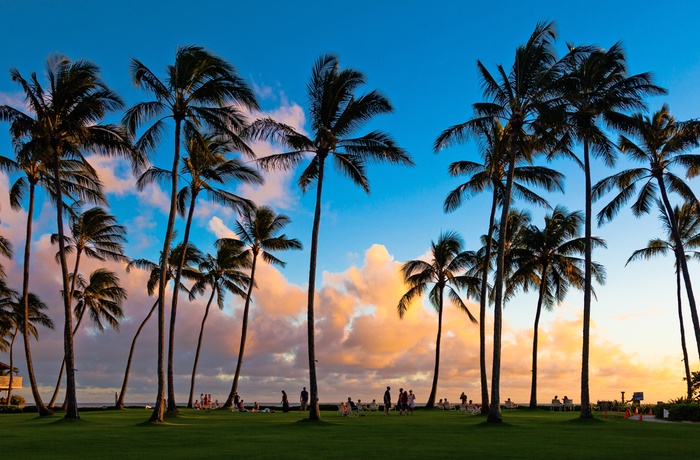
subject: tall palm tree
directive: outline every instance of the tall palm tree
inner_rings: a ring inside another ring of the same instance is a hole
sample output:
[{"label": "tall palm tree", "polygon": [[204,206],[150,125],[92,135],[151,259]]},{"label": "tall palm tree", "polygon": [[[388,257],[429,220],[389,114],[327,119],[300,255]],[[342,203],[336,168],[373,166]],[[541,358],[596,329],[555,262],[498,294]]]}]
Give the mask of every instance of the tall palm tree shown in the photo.
[{"label": "tall palm tree", "polygon": [[[516,161],[518,157],[527,153],[527,148],[523,148],[526,139],[535,134],[538,150],[554,149],[557,144],[556,139],[549,138],[548,134],[558,134],[556,130],[550,129],[553,122],[557,121],[551,102],[556,94],[556,83],[561,74],[556,66],[556,56],[553,45],[555,37],[554,22],[538,23],[527,43],[516,49],[514,64],[508,73],[500,64],[497,68],[497,79],[492,75],[479,60],[477,64],[484,95],[490,100],[473,104],[477,117],[495,117],[505,121],[510,143],[506,182],[503,194],[504,200],[501,209],[501,226],[507,226],[511,201]],[[501,238],[498,245],[494,289],[494,325],[492,385],[488,422],[502,422],[500,406],[501,328],[502,319],[505,248],[505,239]],[[503,227],[500,234],[507,234],[507,228]]]},{"label": "tall palm tree", "polygon": [[632,161],[649,166],[624,170],[600,181],[593,187],[592,193],[593,199],[597,199],[615,187],[619,192],[598,214],[598,220],[600,224],[610,221],[619,211],[636,193],[638,184],[643,183],[631,208],[636,217],[649,213],[655,200],[660,198],[669,219],[676,259],[679,263],[688,298],[698,351],[700,356],[700,323],[687,264],[683,248],[683,241],[678,229],[668,192],[676,192],[683,201],[697,208],[698,201],[692,189],[678,176],[669,169],[673,167],[682,167],[687,178],[695,177],[700,171],[700,155],[684,153],[700,144],[700,122],[677,122],[670,112],[668,106],[664,104],[660,110],[648,117],[639,112],[631,116],[619,115],[617,123],[634,138],[620,135],[619,147]]},{"label": "tall palm tree", "polygon": [[190,389],[187,407],[191,408],[193,403],[196,373],[202,344],[204,328],[214,297],[217,296],[217,306],[223,310],[226,290],[242,298],[245,297],[247,287],[251,279],[241,270],[250,266],[250,256],[243,252],[244,246],[242,242],[233,239],[223,244],[220,239],[217,243],[217,251],[216,256],[208,254],[199,266],[201,276],[193,290],[203,291],[207,285],[211,288],[211,294],[207,303],[201,324],[192,372]]},{"label": "tall palm tree", "polygon": [[591,156],[601,158],[609,167],[615,163],[615,148],[601,127],[603,123],[610,127],[616,125],[617,112],[631,110],[639,110],[645,107],[643,100],[646,95],[666,94],[665,90],[652,83],[652,76],[649,72],[629,76],[624,51],[620,43],[616,43],[607,50],[589,46],[577,47],[570,46],[570,51],[560,62],[564,76],[560,81],[562,102],[567,107],[569,136],[583,146],[583,159],[570,155],[583,169],[585,180],[585,213],[584,235],[586,246],[584,256],[584,296],[581,395],[581,418],[592,418],[589,389],[590,316],[591,311],[593,267],[592,256],[592,205]]},{"label": "tall palm tree", "polygon": [[[81,257],[84,253],[86,257],[103,261],[109,260],[118,261],[128,261],[124,253],[124,248],[126,229],[122,226],[117,224],[117,219],[100,207],[93,207],[81,213],[71,216],[71,237],[65,237],[65,251],[71,254],[75,252],[75,260],[71,280],[71,298],[74,298],[75,287],[76,281],[80,280],[80,267]],[[66,360],[63,360],[61,366],[56,386],[48,407],[53,409],[60,387]],[[77,315],[77,305],[76,308],[76,317],[78,321],[73,330],[73,335],[77,330],[82,317]],[[52,243],[57,243],[58,235],[54,234],[51,238]],[[100,275],[95,281],[101,281],[106,275]]]},{"label": "tall palm tree", "polygon": [[[71,61],[67,57],[56,54],[47,60],[45,75],[49,85],[44,89],[33,72],[28,82],[15,68],[10,70],[11,78],[23,88],[27,105],[36,116],[32,123],[20,123],[16,131],[32,139],[32,151],[42,151],[47,157],[52,169],[52,185],[56,198],[55,202],[64,310],[64,348],[67,367],[67,403],[66,418],[78,418],[74,365],[74,354],[72,338],[72,313],[69,283],[69,273],[66,258],[63,227],[64,207],[62,195],[64,189],[61,162],[65,159],[85,161],[84,152],[129,155],[137,166],[141,159],[131,151],[129,135],[119,126],[98,123],[109,113],[119,109],[124,105],[118,95],[109,89],[99,77],[99,67],[86,60]],[[3,120],[18,120],[25,115],[4,107]]]},{"label": "tall palm tree", "polygon": [[[15,340],[18,334],[23,328],[25,320],[24,304],[20,294],[12,290],[0,288],[5,293],[0,293],[0,323],[4,317],[6,324],[4,329],[9,336],[10,340],[8,344],[9,360],[10,371],[9,388],[6,398],[9,405],[13,383],[14,356],[13,351]],[[54,328],[53,321],[43,312],[48,308],[35,294],[31,293],[28,295],[29,301],[28,332],[38,341],[38,333],[37,326],[42,326],[50,329]],[[0,324],[0,332],[4,331]],[[2,343],[0,340],[0,348],[2,348]],[[5,284],[0,281],[0,285]]]},{"label": "tall palm tree", "polygon": [[[169,259],[166,269],[165,282],[169,282],[175,278],[175,272],[178,268],[183,252],[185,252],[186,260],[182,269],[183,273],[182,277],[189,280],[199,281],[201,275],[196,266],[203,261],[203,255],[192,243],[188,244],[186,252],[181,242],[169,251]],[[137,340],[146,324],[160,303],[157,298],[147,315],[139,326],[132,341],[121,388],[115,406],[120,409],[124,408],[125,396]],[[146,259],[132,259],[126,267],[127,273],[135,268],[149,271],[149,278],[146,286],[149,297],[153,295],[158,287],[161,279],[161,263],[156,263]],[[181,285],[180,289],[189,294],[191,300],[196,293]]]},{"label": "tall palm tree", "polygon": [[[229,138],[237,150],[251,156],[252,152],[239,135],[245,123],[245,118],[239,107],[256,110],[258,106],[253,92],[246,82],[238,76],[236,69],[225,60],[198,46],[184,46],[177,49],[175,63],[166,68],[167,79],[163,82],[147,67],[135,58],[131,62],[132,82],[154,96],[155,100],[136,104],[126,112],[123,119],[132,134],[142,125],[154,119],[154,123],[143,133],[137,143],[138,149],[149,152],[154,151],[166,128],[166,119],[172,118],[174,125],[174,152],[171,173],[171,202],[162,253],[158,300],[158,387],[155,406],[150,421],[163,422],[165,392],[164,357],[164,334],[166,271],[176,215],[178,188],[178,171],[180,167],[181,130],[196,132],[200,126],[204,125]],[[172,370],[168,374],[168,410],[176,410]]]},{"label": "tall palm tree", "polygon": [[[209,199],[239,212],[252,206],[252,202],[220,188],[214,188],[215,184],[229,184],[235,180],[245,183],[262,184],[263,178],[256,170],[246,166],[234,158],[227,159],[226,156],[234,146],[232,142],[212,133],[202,134],[185,129],[185,143],[188,154],[183,160],[181,172],[185,181],[190,180],[178,193],[178,210],[181,216],[185,215],[187,205],[189,201],[189,209],[187,213],[183,241],[184,246],[188,244],[197,198],[201,192],[205,192]],[[169,377],[173,372],[175,328],[181,271],[181,266],[176,271],[171,308],[167,364]],[[152,166],[139,179],[137,184],[140,189],[160,178],[170,178],[170,172]],[[168,398],[168,410],[176,410],[175,401]],[[180,264],[184,264],[186,256],[183,252]]]},{"label": "tall palm tree", "polygon": [[432,386],[430,395],[426,404],[426,408],[433,408],[435,403],[438,381],[443,312],[445,289],[449,299],[453,305],[465,312],[473,323],[477,323],[476,319],[471,313],[459,294],[458,290],[466,288],[468,296],[479,297],[480,278],[470,276],[463,274],[473,263],[472,255],[462,251],[463,242],[460,236],[455,232],[448,231],[441,234],[437,242],[431,242],[431,261],[413,260],[407,262],[402,265],[403,278],[409,289],[402,297],[399,302],[397,308],[401,320],[414,299],[423,295],[430,284],[434,285],[427,296],[438,314],[438,329],[436,341],[436,349],[435,366]]},{"label": "tall palm tree", "polygon": [[[463,160],[451,163],[447,172],[452,176],[471,175],[470,179],[450,192],[445,200],[443,207],[445,212],[452,212],[462,205],[464,199],[490,189],[492,193],[491,207],[483,261],[480,295],[480,311],[479,315],[480,335],[480,371],[482,403],[481,407],[482,413],[487,413],[489,405],[486,365],[486,304],[488,300],[488,278],[492,249],[492,243],[497,207],[502,204],[507,172],[509,138],[499,120],[494,118],[478,118],[462,124],[453,126],[444,131],[435,141],[434,148],[436,152],[457,143],[462,143],[471,137],[477,138],[484,161],[483,165],[469,160]],[[531,203],[548,206],[546,200],[530,190],[526,185],[537,185],[548,191],[558,189],[563,191],[563,175],[551,169],[539,166],[525,165],[518,165],[517,159],[514,172],[513,193]]]},{"label": "tall palm tree", "polygon": [[246,343],[248,319],[253,290],[255,286],[255,273],[259,257],[268,264],[275,264],[283,267],[287,264],[272,254],[273,251],[293,250],[302,250],[302,245],[299,240],[287,238],[285,234],[279,235],[279,233],[290,221],[289,217],[283,214],[276,214],[273,209],[266,205],[245,211],[236,225],[236,233],[242,243],[246,246],[244,254],[251,260],[250,273],[250,281],[244,307],[242,323],[240,347],[232,387],[224,406],[231,407],[237,388]]},{"label": "tall palm tree", "polygon": [[318,404],[318,389],[315,363],[314,306],[318,237],[320,225],[323,184],[326,160],[330,157],[339,171],[369,193],[369,181],[365,171],[368,162],[386,162],[404,165],[413,165],[410,156],[396,144],[391,136],[380,131],[373,131],[360,137],[350,137],[376,115],[393,112],[393,108],[387,98],[375,90],[356,97],[355,92],[365,81],[364,73],[354,69],[340,69],[338,56],[327,54],[317,60],[312,70],[312,76],[307,86],[311,137],[297,132],[291,127],[268,118],[256,121],[252,128],[252,134],[260,138],[273,140],[290,149],[288,152],[268,156],[259,160],[259,164],[266,169],[291,169],[298,165],[308,153],[312,159],[299,178],[298,184],[304,192],[315,183],[316,195],[310,254],[307,319],[310,390],[310,420],[320,419]]},{"label": "tall palm tree", "polygon": [[[24,173],[10,186],[10,203],[13,210],[21,210],[23,197],[28,193],[27,216],[23,265],[22,301],[29,315],[29,278],[33,219],[37,184],[44,188],[54,204],[57,198],[52,187],[53,182],[52,177],[51,156],[41,144],[41,138],[34,139],[28,134],[38,122],[35,118],[9,106],[0,106],[0,119],[11,122],[10,133],[13,138],[16,155],[15,160],[0,156],[0,170],[11,171],[20,171]],[[95,202],[106,203],[101,185],[95,171],[87,162],[76,159],[62,159],[61,164],[63,195],[75,201]],[[28,376],[33,397],[40,416],[45,416],[53,414],[41,399],[33,368],[30,342],[27,335],[29,331],[23,327],[22,331]]]},{"label": "tall palm tree", "polygon": [[[529,406],[532,410],[537,408],[537,359],[539,323],[543,305],[548,311],[563,301],[571,286],[582,289],[584,284],[583,259],[578,256],[585,252],[585,239],[579,236],[584,219],[583,213],[577,211],[569,213],[565,207],[557,206],[550,215],[545,216],[545,225],[543,230],[532,224],[526,228],[522,240],[524,244],[516,252],[517,268],[511,277],[512,283],[522,285],[524,291],[538,289],[538,297],[533,332],[532,374],[530,402]],[[594,274],[600,283],[604,282],[604,268],[598,264],[593,264]],[[606,246],[602,239],[594,237],[593,242],[598,246]]]},{"label": "tall palm tree", "polygon": [[[700,259],[700,217],[694,207],[686,203],[681,206],[674,206],[673,211],[674,221],[683,244],[682,250],[686,258],[692,257],[696,259]],[[676,255],[675,244],[672,237],[671,222],[665,208],[662,203],[657,201],[660,212],[659,218],[666,235],[666,239],[656,238],[650,240],[645,248],[635,250],[628,260],[626,265],[633,261],[643,259],[648,260],[656,256],[663,255],[670,253]],[[685,336],[685,329],[682,308],[682,296],[680,263],[675,259],[676,288],[681,344],[687,388],[687,398],[692,399],[693,395],[691,374]]]}]

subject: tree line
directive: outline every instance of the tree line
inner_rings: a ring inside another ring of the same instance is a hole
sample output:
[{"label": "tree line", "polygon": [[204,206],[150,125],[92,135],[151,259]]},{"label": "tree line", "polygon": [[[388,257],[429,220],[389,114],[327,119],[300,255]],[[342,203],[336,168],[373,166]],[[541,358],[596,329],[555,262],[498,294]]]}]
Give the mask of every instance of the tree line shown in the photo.
[{"label": "tree line", "polygon": [[[104,123],[106,115],[124,110],[124,101],[101,80],[96,64],[55,54],[47,59],[43,85],[34,72],[27,80],[14,68],[9,75],[23,90],[28,113],[6,105],[0,107],[0,120],[8,122],[16,156],[0,158],[1,169],[20,176],[9,189],[12,208],[28,208],[21,293],[1,282],[0,345],[11,350],[17,335],[22,335],[32,395],[41,415],[51,415],[62,376],[48,406],[41,399],[32,367],[29,336],[37,334],[36,325],[51,326],[42,303],[29,290],[32,221],[36,186],[43,188],[56,210],[56,258],[61,267],[66,385],[65,418],[78,418],[73,338],[87,312],[100,331],[106,325],[117,328],[125,295],[117,275],[105,268],[81,275],[80,257],[118,261],[150,273],[146,290],[156,298],[133,338],[117,406],[123,407],[135,344],[146,322],[156,313],[158,333],[157,391],[151,421],[162,422],[165,411],[177,412],[173,372],[174,339],[179,292],[192,298],[210,291],[200,331],[188,401],[191,406],[204,325],[215,296],[220,309],[227,291],[245,299],[240,346],[231,391],[225,405],[230,407],[240,374],[258,260],[284,266],[274,252],[301,248],[300,242],[281,233],[290,218],[229,191],[234,183],[262,184],[262,171],[294,169],[304,162],[297,184],[304,193],[315,187],[316,197],[310,249],[307,307],[310,419],[320,419],[314,337],[314,300],[323,185],[327,162],[369,194],[368,165],[377,161],[411,167],[413,159],[388,133],[377,130],[358,134],[370,119],[394,111],[388,99],[378,90],[357,94],[366,77],[357,69],[341,68],[338,56],[325,54],[315,61],[307,87],[309,135],[270,118],[251,119],[247,114],[259,109],[254,92],[228,61],[199,46],[181,46],[161,77],[135,58],[130,64],[131,82],[151,98],[126,109],[119,123]],[[398,302],[399,318],[432,285],[427,297],[438,313],[435,367],[428,407],[434,405],[438,379],[444,295],[480,326],[481,408],[489,422],[500,422],[501,327],[503,305],[520,291],[538,291],[533,339],[531,407],[536,407],[538,325],[541,311],[562,301],[571,287],[584,291],[580,417],[592,418],[589,390],[590,318],[594,279],[604,283],[605,269],[592,260],[592,249],[606,244],[592,233],[592,202],[616,190],[616,195],[597,215],[599,225],[612,219],[631,200],[634,215],[648,214],[658,205],[668,233],[666,240],[654,240],[630,257],[630,261],[672,251],[676,261],[679,317],[682,334],[681,279],[685,289],[700,355],[700,328],[687,263],[698,243],[698,201],[687,182],[700,172],[700,156],[688,153],[700,143],[700,122],[675,120],[666,106],[647,116],[645,97],[666,94],[648,72],[630,76],[621,44],[605,48],[569,45],[564,57],[556,56],[554,22],[538,23],[528,41],[516,49],[512,67],[497,66],[494,74],[477,61],[484,101],[473,103],[470,119],[445,129],[434,141],[435,152],[476,140],[483,162],[468,160],[452,162],[447,174],[468,179],[448,194],[444,204],[445,213],[457,210],[470,196],[489,190],[492,198],[488,223],[479,250],[466,251],[457,232],[444,232],[431,246],[431,261],[409,261],[401,268],[408,291]],[[91,153],[128,158],[140,189],[155,182],[170,186],[170,207],[159,261],[128,258],[124,253],[126,229],[102,208],[107,202],[100,178],[85,156]],[[537,158],[549,159],[566,157],[582,168],[585,181],[584,212],[555,206],[542,229],[531,223],[528,211],[514,209],[515,200],[550,208],[547,201],[530,188],[537,185],[548,191],[564,190],[562,173],[534,164]],[[240,217],[236,225],[237,239],[219,239],[212,254],[204,254],[190,242],[191,222],[201,193],[210,200],[234,210]],[[614,167],[618,151],[641,165],[592,184],[590,163],[596,159]],[[486,365],[486,304],[493,304],[493,350],[490,398]],[[283,146],[285,152],[258,158],[249,144],[257,139]],[[174,135],[172,158],[158,146],[170,129]],[[157,168],[150,163],[155,154],[172,160],[171,169]],[[185,219],[183,239],[175,245],[177,215]],[[172,284],[169,325],[165,323],[167,284]],[[478,319],[465,304],[467,296],[479,301]],[[10,242],[1,238],[0,255],[12,257]],[[683,202],[673,208],[671,193]],[[254,162],[258,168],[248,166],[239,156]],[[691,375],[685,350],[686,375]],[[610,132],[620,133],[615,143]]]}]

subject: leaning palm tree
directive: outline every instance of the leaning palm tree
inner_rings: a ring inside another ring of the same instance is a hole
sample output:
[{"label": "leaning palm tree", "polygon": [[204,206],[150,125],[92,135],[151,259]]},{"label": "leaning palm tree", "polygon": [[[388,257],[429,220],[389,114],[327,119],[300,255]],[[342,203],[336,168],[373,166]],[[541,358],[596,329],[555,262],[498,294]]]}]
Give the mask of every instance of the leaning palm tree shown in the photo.
[{"label": "leaning palm tree", "polygon": [[589,390],[590,317],[591,311],[593,267],[592,256],[592,216],[591,157],[602,159],[609,167],[615,163],[615,149],[600,124],[613,125],[618,112],[644,109],[643,98],[648,95],[666,94],[665,90],[652,84],[652,75],[648,73],[629,75],[624,52],[619,42],[606,50],[588,46],[578,47],[570,46],[570,51],[560,62],[564,76],[560,81],[562,104],[568,107],[568,135],[583,146],[582,158],[577,158],[569,149],[565,150],[584,171],[585,185],[585,215],[584,236],[586,244],[584,256],[584,289],[582,364],[581,385],[581,418],[592,418]]},{"label": "leaning palm tree", "polygon": [[[24,303],[22,301],[21,295],[9,289],[0,289],[0,291],[6,291],[4,295],[0,293],[0,316],[4,317],[6,321],[6,330],[9,334],[10,338],[8,345],[10,373],[9,377],[9,390],[6,396],[9,405],[13,381],[14,358],[13,351],[15,340],[19,332],[23,329],[25,321]],[[29,301],[28,332],[38,341],[38,333],[37,326],[42,326],[50,329],[54,328],[53,321],[43,312],[48,308],[35,294],[31,293],[28,295]]]},{"label": "leaning palm tree", "polygon": [[[196,266],[203,261],[203,255],[194,245],[189,243],[185,252],[183,244],[179,244],[169,251],[169,260],[166,268],[167,272],[165,278],[166,284],[174,279],[176,271],[180,263],[183,252],[187,255],[182,270],[182,278],[195,281],[199,280],[201,275]],[[129,377],[137,340],[146,324],[160,303],[157,298],[148,313],[139,326],[132,340],[125,370],[122,386],[115,404],[116,408],[123,409]],[[161,262],[157,263],[142,258],[131,260],[126,268],[128,274],[133,268],[149,271],[149,277],[146,286],[148,295],[152,296],[156,291],[161,279]],[[196,293],[181,285],[179,289],[187,293],[192,301]]]},{"label": "leaning palm tree", "polygon": [[[674,221],[682,241],[685,258],[691,258],[700,259],[700,217],[694,207],[686,203],[681,206],[674,206],[673,211]],[[628,260],[626,265],[633,261],[644,259],[648,260],[656,256],[663,255],[670,253],[676,255],[675,244],[672,237],[671,222],[662,203],[657,202],[660,213],[659,217],[666,235],[666,239],[656,238],[650,240],[645,248],[634,251]],[[691,374],[685,336],[685,329],[682,308],[682,294],[680,264],[676,259],[675,263],[676,285],[676,293],[680,330],[680,334],[687,388],[687,398],[692,400],[693,394]]]},{"label": "leaning palm tree", "polygon": [[[75,260],[71,280],[71,298],[74,299],[75,283],[80,280],[79,271],[82,254],[89,258],[100,260],[126,261],[128,260],[124,253],[124,248],[126,229],[122,226],[117,224],[117,219],[100,207],[93,207],[81,213],[71,216],[71,237],[64,237],[66,253],[75,253]],[[56,386],[48,407],[53,409],[59,390],[66,362],[63,359]],[[76,317],[78,321],[73,330],[74,335],[83,317],[77,315],[77,305],[76,308]],[[51,238],[52,243],[56,244],[58,235],[54,234]],[[102,275],[97,281],[106,275]]]},{"label": "leaning palm tree", "polygon": [[[72,274],[72,278],[78,278],[77,283],[71,283],[75,286],[74,297],[77,301],[74,311],[76,322],[73,332],[75,336],[87,312],[93,324],[100,332],[104,332],[104,322],[113,329],[119,331],[119,319],[123,318],[122,303],[127,298],[126,290],[121,287],[119,277],[113,272],[103,268],[99,268],[91,273],[88,281],[79,275]],[[59,377],[52,401],[53,403],[60,387],[61,375]],[[64,359],[61,369],[61,374],[65,365]],[[48,406],[53,409],[52,405]]]},{"label": "leaning palm tree", "polygon": [[[154,151],[166,128],[166,119],[172,118],[174,123],[174,152],[172,166],[170,170],[171,190],[170,210],[163,243],[158,299],[158,387],[155,406],[150,421],[163,422],[165,392],[164,357],[164,337],[166,270],[176,216],[182,130],[196,132],[201,125],[210,127],[221,135],[228,137],[238,151],[254,156],[239,134],[245,123],[245,118],[239,107],[250,109],[259,108],[253,92],[244,80],[239,77],[234,67],[225,60],[198,46],[183,46],[177,50],[174,64],[166,68],[167,79],[163,82],[147,67],[135,58],[131,62],[132,82],[154,96],[156,100],[137,104],[125,112],[124,121],[131,132],[135,132],[139,127],[151,120],[156,120],[142,135],[136,144],[139,149],[150,152]],[[176,411],[172,369],[168,371],[168,410]]]},{"label": "leaning palm tree", "polygon": [[[557,91],[556,84],[561,74],[556,66],[556,56],[553,45],[555,37],[554,23],[538,23],[527,43],[517,48],[514,63],[510,71],[506,71],[500,64],[497,68],[498,72],[496,79],[479,60],[477,64],[484,95],[489,101],[476,103],[473,106],[478,117],[494,117],[504,120],[510,143],[508,160],[506,169],[507,174],[501,209],[501,234],[507,234],[508,217],[511,201],[516,161],[520,156],[529,153],[523,147],[527,138],[535,135],[538,150],[548,150],[556,148],[558,142],[549,134],[558,134],[557,130],[551,128],[552,124],[559,120],[554,116],[560,111],[553,110],[552,102]],[[502,422],[500,407],[501,340],[505,252],[505,239],[501,238],[497,249],[496,270],[494,286],[494,327],[491,399],[488,418],[489,422]]]},{"label": "leaning palm tree", "polygon": [[[268,264],[274,264],[284,267],[286,263],[273,255],[271,251],[294,250],[303,249],[300,241],[296,239],[290,239],[284,234],[278,234],[290,221],[287,215],[275,213],[272,208],[264,206],[246,211],[236,225],[236,233],[242,243],[246,246],[244,254],[251,260],[250,273],[250,281],[244,307],[241,332],[241,339],[237,363],[231,390],[223,407],[231,407],[237,388],[246,343],[248,319],[253,290],[255,286],[255,273],[259,257]],[[236,240],[220,240],[227,244]]]},{"label": "leaning palm tree", "polygon": [[244,244],[237,240],[228,240],[223,244],[220,239],[217,243],[217,252],[215,257],[208,253],[203,261],[199,264],[201,275],[193,289],[202,292],[208,285],[211,289],[211,294],[207,303],[201,324],[192,372],[190,389],[187,408],[192,408],[196,374],[202,343],[205,324],[209,314],[210,308],[215,296],[217,297],[217,306],[223,310],[226,290],[242,298],[246,296],[246,288],[251,282],[249,277],[242,270],[250,266],[250,256],[244,252]]},{"label": "leaning palm tree", "polygon": [[[452,176],[471,175],[470,179],[450,192],[445,200],[443,207],[445,212],[452,212],[462,205],[464,200],[485,190],[492,190],[491,208],[486,238],[485,251],[482,260],[484,264],[481,268],[480,311],[479,315],[480,335],[480,370],[482,403],[481,408],[483,414],[488,412],[489,403],[486,370],[486,304],[488,300],[488,277],[492,251],[492,241],[497,207],[502,204],[507,172],[509,138],[499,120],[492,118],[480,118],[447,128],[435,141],[434,148],[435,152],[452,145],[465,142],[470,137],[476,138],[484,161],[484,165],[468,160],[463,160],[451,163],[447,172]],[[531,203],[549,207],[547,201],[529,189],[526,185],[537,185],[548,191],[562,190],[563,175],[555,170],[539,166],[519,165],[516,159],[513,186],[513,194]]]},{"label": "leaning palm tree", "polygon": [[397,308],[399,316],[402,319],[414,299],[423,295],[431,283],[433,286],[428,295],[431,303],[438,315],[438,329],[436,341],[436,350],[435,365],[431,392],[426,404],[426,408],[434,408],[438,382],[444,300],[445,290],[449,299],[453,305],[465,312],[473,323],[477,323],[476,319],[471,313],[457,290],[466,289],[468,296],[477,298],[479,294],[480,278],[463,274],[473,263],[473,255],[462,251],[463,239],[455,232],[445,232],[440,235],[437,242],[431,242],[431,261],[412,260],[402,264],[402,272],[405,284],[410,288],[399,301]]},{"label": "leaning palm tree", "polygon": [[[45,75],[48,82],[47,89],[43,88],[34,74],[26,81],[16,69],[10,69],[11,78],[23,88],[27,105],[37,117],[31,122],[18,124],[15,139],[24,136],[31,139],[31,151],[42,151],[51,166],[52,188],[55,195],[56,215],[64,313],[64,349],[67,366],[67,403],[66,418],[78,418],[74,366],[74,354],[72,336],[72,313],[69,283],[69,272],[66,259],[63,222],[64,214],[63,193],[64,189],[61,162],[67,159],[86,161],[83,154],[95,151],[108,154],[130,155],[136,166],[141,160],[131,151],[129,135],[119,126],[98,123],[109,113],[120,109],[123,104],[118,95],[109,89],[99,77],[99,68],[89,61],[81,60],[73,62],[66,57],[58,54],[47,59]],[[25,115],[18,111],[11,112],[5,105],[3,119],[24,120]]]},{"label": "leaning palm tree", "polygon": [[[539,323],[543,307],[549,310],[563,301],[571,286],[582,290],[584,284],[583,261],[579,256],[585,252],[585,239],[580,237],[580,231],[584,218],[581,212],[568,212],[563,206],[557,206],[550,215],[545,216],[545,227],[541,229],[533,225],[526,227],[522,240],[523,244],[516,252],[514,256],[517,261],[517,268],[511,276],[511,282],[516,285],[521,285],[524,291],[538,289],[538,295],[533,332],[532,373],[530,402],[528,406],[532,409],[537,409],[537,360]],[[598,282],[603,283],[605,274],[602,266],[593,263],[593,272]],[[606,246],[602,239],[594,237],[592,242],[597,246]]]},{"label": "leaning palm tree", "polygon": [[393,112],[393,108],[387,98],[376,90],[359,96],[354,95],[357,88],[365,82],[365,75],[354,69],[340,69],[338,57],[329,54],[321,56],[314,65],[311,78],[307,86],[310,122],[312,133],[311,137],[297,132],[291,127],[268,118],[256,121],[252,128],[252,134],[260,138],[273,140],[290,149],[288,152],[268,156],[259,160],[259,164],[266,169],[291,169],[298,165],[308,153],[312,156],[311,161],[300,176],[298,183],[304,192],[315,183],[317,188],[311,241],[307,313],[307,326],[311,408],[309,417],[313,420],[321,418],[318,403],[318,389],[315,362],[314,304],[318,239],[320,225],[323,185],[326,160],[332,158],[337,169],[369,193],[369,182],[366,172],[366,164],[372,162],[386,162],[405,165],[413,165],[409,155],[387,134],[380,131],[373,131],[361,137],[350,137],[376,115]]},{"label": "leaning palm tree", "polygon": [[677,122],[670,112],[668,106],[664,104],[660,110],[648,117],[639,112],[631,116],[619,116],[617,123],[630,135],[637,138],[638,142],[625,135],[620,135],[619,148],[633,161],[649,166],[624,170],[600,181],[593,187],[593,198],[597,199],[615,187],[619,192],[598,214],[598,222],[602,224],[611,220],[636,192],[638,183],[643,183],[631,208],[636,217],[649,213],[655,200],[660,198],[669,219],[671,234],[674,245],[675,257],[679,264],[685,285],[696,339],[697,348],[700,356],[700,323],[687,264],[683,248],[683,240],[678,230],[668,192],[676,192],[683,201],[697,208],[698,199],[687,183],[680,177],[671,171],[671,167],[681,167],[688,179],[697,176],[700,171],[700,155],[684,153],[700,144],[700,122]]},{"label": "leaning palm tree", "polygon": [[[255,170],[241,163],[238,159],[225,157],[234,147],[232,142],[221,136],[209,133],[203,134],[187,129],[185,133],[185,143],[188,154],[183,160],[181,171],[183,178],[187,183],[178,193],[178,210],[181,217],[187,212],[183,241],[185,248],[189,241],[191,226],[198,197],[204,191],[209,199],[235,211],[240,212],[253,206],[252,202],[223,189],[214,187],[215,184],[228,185],[235,181],[251,184],[263,184],[262,176]],[[168,375],[172,375],[174,351],[175,330],[180,280],[182,265],[176,271],[171,305],[167,363]],[[170,179],[170,172],[152,166],[139,179],[137,183],[139,190],[158,179]],[[186,253],[182,253],[180,265],[185,263]],[[173,410],[169,399],[168,409]]]}]

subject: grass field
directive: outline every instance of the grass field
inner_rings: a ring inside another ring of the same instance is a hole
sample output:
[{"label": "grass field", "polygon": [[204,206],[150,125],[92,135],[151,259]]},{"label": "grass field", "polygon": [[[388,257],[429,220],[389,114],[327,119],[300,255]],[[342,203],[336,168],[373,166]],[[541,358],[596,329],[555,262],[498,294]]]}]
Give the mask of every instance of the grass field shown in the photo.
[{"label": "grass field", "polygon": [[151,411],[140,409],[81,412],[81,420],[65,421],[61,415],[41,419],[35,414],[0,414],[0,449],[6,459],[49,458],[53,459],[74,458],[276,458],[434,458],[474,457],[485,458],[644,458],[696,458],[700,449],[700,424],[642,422],[623,419],[622,414],[611,414],[608,419],[580,420],[577,413],[517,410],[504,413],[504,423],[495,425],[485,423],[485,417],[460,414],[454,411],[419,410],[412,416],[401,417],[394,413],[387,417],[380,413],[371,413],[362,417],[340,417],[334,412],[322,412],[322,422],[311,422],[300,413],[233,413],[227,410],[206,411],[182,410],[179,416],[167,419],[166,423],[158,426],[145,423]]}]

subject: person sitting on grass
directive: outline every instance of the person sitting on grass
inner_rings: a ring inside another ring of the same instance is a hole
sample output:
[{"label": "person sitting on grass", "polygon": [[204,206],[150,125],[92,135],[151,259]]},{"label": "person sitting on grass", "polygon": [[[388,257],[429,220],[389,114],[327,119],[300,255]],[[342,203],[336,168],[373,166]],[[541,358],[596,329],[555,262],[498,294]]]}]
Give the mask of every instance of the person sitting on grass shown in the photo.
[{"label": "person sitting on grass", "polygon": [[348,406],[347,406],[345,402],[343,401],[341,404],[341,412],[343,416],[347,416],[350,415]]},{"label": "person sitting on grass", "polygon": [[252,412],[260,412],[260,407],[256,400],[253,405]]},{"label": "person sitting on grass", "polygon": [[240,399],[238,406],[238,412],[248,412],[248,411],[244,406],[244,400],[242,399]]}]

